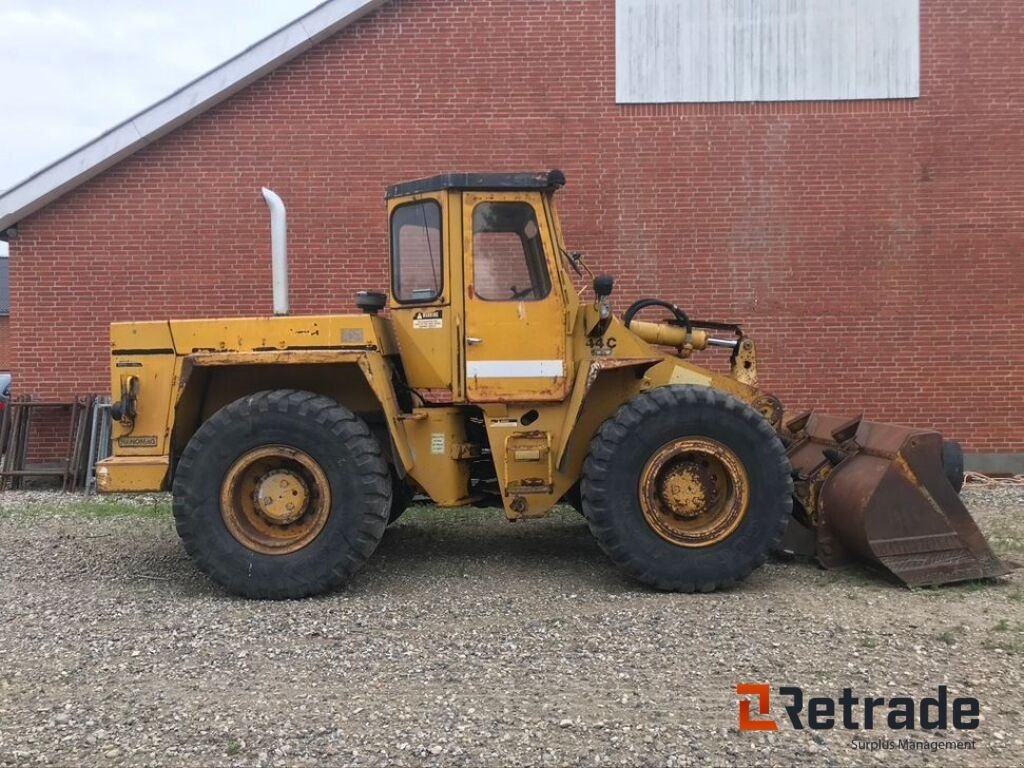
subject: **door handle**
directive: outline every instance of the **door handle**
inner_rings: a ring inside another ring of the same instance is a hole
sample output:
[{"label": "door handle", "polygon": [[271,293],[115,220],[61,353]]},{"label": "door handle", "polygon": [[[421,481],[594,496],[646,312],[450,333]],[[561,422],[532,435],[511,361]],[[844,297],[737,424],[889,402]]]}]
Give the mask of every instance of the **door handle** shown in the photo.
[{"label": "door handle", "polygon": [[483,339],[475,337],[466,337],[466,343],[471,346],[475,346],[481,344],[483,341]]}]

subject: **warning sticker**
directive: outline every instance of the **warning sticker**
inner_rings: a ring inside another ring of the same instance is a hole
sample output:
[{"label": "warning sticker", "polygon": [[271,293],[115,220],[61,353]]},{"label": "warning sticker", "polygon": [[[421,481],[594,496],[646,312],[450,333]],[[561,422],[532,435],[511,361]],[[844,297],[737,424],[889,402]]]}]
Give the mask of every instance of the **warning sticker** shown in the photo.
[{"label": "warning sticker", "polygon": [[446,445],[446,438],[444,433],[432,433],[431,438],[431,453],[437,455],[442,455],[445,453]]},{"label": "warning sticker", "polygon": [[439,329],[443,328],[443,319],[441,310],[427,310],[418,312],[413,316],[413,329]]}]

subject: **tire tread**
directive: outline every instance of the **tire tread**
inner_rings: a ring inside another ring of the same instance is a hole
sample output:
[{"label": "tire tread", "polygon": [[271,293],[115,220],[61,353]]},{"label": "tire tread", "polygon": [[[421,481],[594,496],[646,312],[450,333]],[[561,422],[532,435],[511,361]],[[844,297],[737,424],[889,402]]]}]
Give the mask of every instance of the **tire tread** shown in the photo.
[{"label": "tire tread", "polygon": [[[348,581],[366,562],[377,547],[386,525],[391,498],[390,474],[382,449],[362,420],[330,398],[303,390],[282,389],[258,392],[242,398],[220,409],[197,430],[179,459],[172,488],[175,525],[186,551],[200,570],[231,591],[253,598],[281,599],[306,597],[334,589]],[[351,544],[334,562],[324,563],[305,579],[296,574],[289,576],[282,573],[273,584],[263,580],[257,583],[226,568],[216,548],[199,539],[200,529],[195,516],[208,513],[201,490],[193,478],[208,451],[217,445],[217,437],[227,426],[271,412],[292,414],[327,428],[356,458],[358,486],[365,503],[359,526],[344,538]]]},{"label": "tire tread", "polygon": [[[793,488],[790,465],[784,446],[771,425],[753,408],[726,393],[707,387],[677,385],[664,387],[642,394],[620,407],[616,414],[602,425],[591,442],[583,473],[582,495],[586,518],[599,545],[614,563],[638,580],[662,590],[685,592],[708,592],[733,586],[765,562],[769,554],[778,547],[788,523],[792,506],[791,496]],[[739,557],[729,559],[721,573],[696,579],[668,577],[643,558],[616,530],[613,517],[621,511],[610,508],[608,503],[616,462],[620,460],[623,444],[629,436],[653,419],[663,418],[665,411],[671,409],[708,413],[723,410],[737,416],[760,437],[777,477],[783,478],[784,497],[778,500],[781,512],[771,526],[765,541],[752,552],[745,552]]]}]

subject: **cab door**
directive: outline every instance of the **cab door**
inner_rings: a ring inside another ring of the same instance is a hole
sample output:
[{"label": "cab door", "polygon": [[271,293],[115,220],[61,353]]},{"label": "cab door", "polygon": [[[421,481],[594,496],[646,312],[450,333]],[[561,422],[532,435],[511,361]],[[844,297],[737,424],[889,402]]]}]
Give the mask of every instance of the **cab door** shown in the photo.
[{"label": "cab door", "polygon": [[571,375],[567,352],[565,309],[548,225],[540,193],[467,192],[463,194],[463,219],[465,264],[465,378],[467,399],[472,402],[551,401],[566,398]]}]

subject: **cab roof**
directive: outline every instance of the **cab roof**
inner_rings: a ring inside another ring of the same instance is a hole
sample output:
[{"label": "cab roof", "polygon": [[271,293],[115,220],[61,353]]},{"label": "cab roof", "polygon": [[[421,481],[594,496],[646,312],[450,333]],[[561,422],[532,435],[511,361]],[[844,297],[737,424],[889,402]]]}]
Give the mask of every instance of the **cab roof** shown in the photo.
[{"label": "cab roof", "polygon": [[386,199],[446,190],[491,191],[514,190],[545,191],[555,191],[566,184],[565,174],[557,169],[548,172],[532,173],[449,173],[393,185],[387,190]]}]

